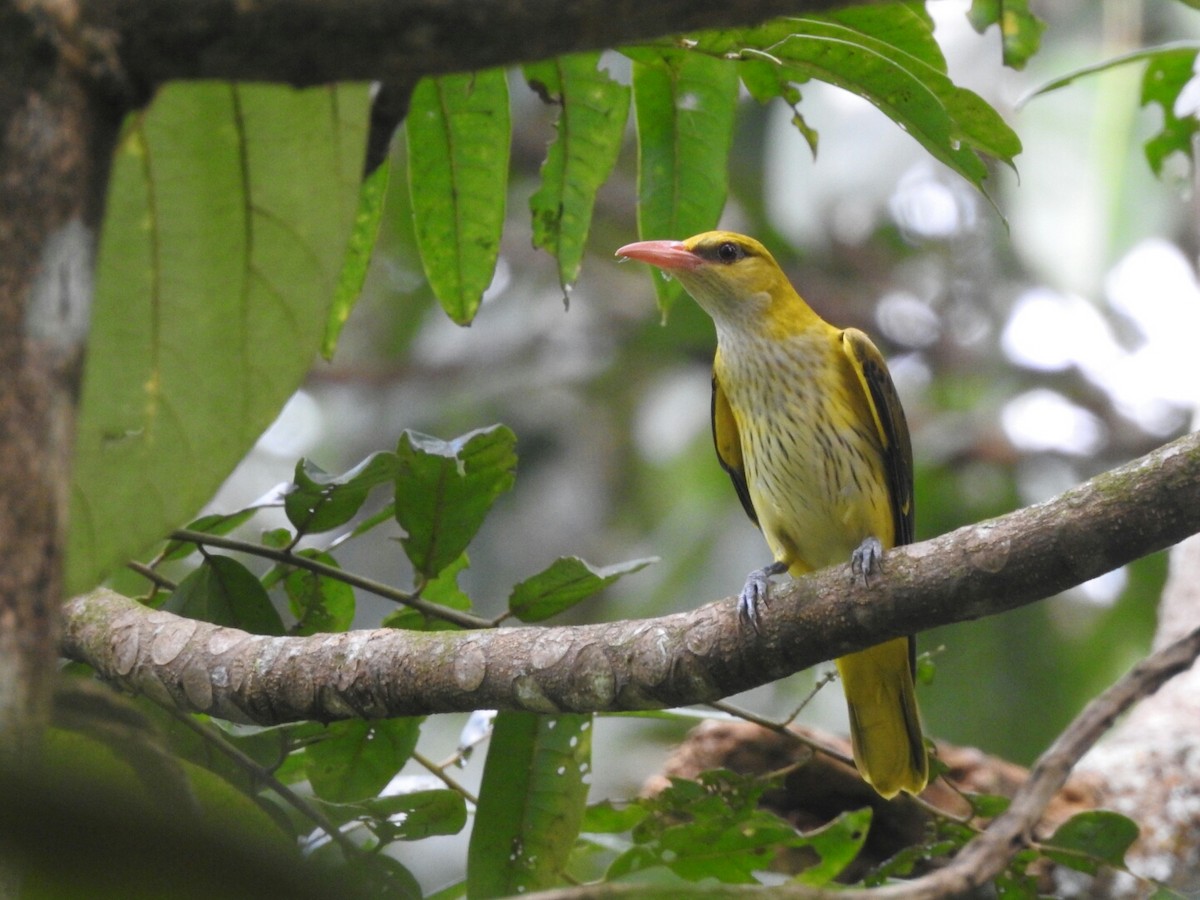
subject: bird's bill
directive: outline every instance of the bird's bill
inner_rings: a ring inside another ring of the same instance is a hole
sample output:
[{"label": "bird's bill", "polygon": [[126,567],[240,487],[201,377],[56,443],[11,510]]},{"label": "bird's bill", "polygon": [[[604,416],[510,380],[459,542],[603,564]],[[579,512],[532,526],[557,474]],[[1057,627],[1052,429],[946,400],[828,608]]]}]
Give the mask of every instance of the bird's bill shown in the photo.
[{"label": "bird's bill", "polygon": [[702,258],[688,249],[683,242],[667,240],[637,242],[626,245],[617,250],[616,255],[648,263],[664,270],[694,269],[703,262]]}]

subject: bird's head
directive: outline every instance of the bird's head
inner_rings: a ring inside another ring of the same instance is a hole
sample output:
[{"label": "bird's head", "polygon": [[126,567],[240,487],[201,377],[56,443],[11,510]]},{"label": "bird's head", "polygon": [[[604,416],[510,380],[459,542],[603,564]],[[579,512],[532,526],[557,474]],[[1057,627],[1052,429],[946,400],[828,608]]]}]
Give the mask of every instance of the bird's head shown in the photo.
[{"label": "bird's head", "polygon": [[636,242],[620,248],[616,255],[645,262],[657,267],[679,281],[685,289],[718,324],[744,329],[777,326],[794,326],[796,318],[814,314],[800,298],[768,250],[755,239],[729,231],[710,231],[679,241],[663,240]]}]

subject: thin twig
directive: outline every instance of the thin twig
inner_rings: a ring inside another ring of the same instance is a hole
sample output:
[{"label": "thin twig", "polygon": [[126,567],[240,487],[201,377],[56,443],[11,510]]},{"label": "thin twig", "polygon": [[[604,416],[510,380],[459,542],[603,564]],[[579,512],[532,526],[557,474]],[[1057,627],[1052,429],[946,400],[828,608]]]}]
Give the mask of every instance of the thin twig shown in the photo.
[{"label": "thin twig", "polygon": [[446,774],[442,766],[415,750],[411,753],[412,759],[429,771],[435,777],[442,781],[447,787],[463,796],[467,801],[474,805],[478,806],[478,798],[471,792],[455,780]]},{"label": "thin twig", "polygon": [[195,544],[199,547],[208,546],[237,551],[309,571],[362,589],[381,597],[410,607],[428,616],[450,622],[469,629],[492,628],[489,620],[423,600],[411,593],[285,550],[280,550],[232,538],[184,529],[171,532],[171,539]]},{"label": "thin twig", "polygon": [[971,842],[945,867],[908,883],[865,891],[845,892],[846,900],[930,900],[969,893],[990,881],[1006,867],[1018,851],[1030,843],[1035,828],[1050,801],[1062,787],[1075,764],[1109,728],[1117,717],[1139,700],[1152,694],[1173,676],[1189,668],[1200,654],[1200,628],[1187,636],[1144,659],[1122,678],[1090,702],[1035,763],[1026,782],[1018,789],[1007,810],[995,819],[982,834]]}]

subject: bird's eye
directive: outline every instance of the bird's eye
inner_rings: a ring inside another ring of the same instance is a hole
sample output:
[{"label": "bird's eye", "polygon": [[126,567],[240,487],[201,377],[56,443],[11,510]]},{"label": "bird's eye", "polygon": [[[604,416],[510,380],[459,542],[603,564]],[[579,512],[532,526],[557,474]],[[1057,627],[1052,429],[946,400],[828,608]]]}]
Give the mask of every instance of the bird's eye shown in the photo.
[{"label": "bird's eye", "polygon": [[743,256],[741,249],[736,243],[727,241],[720,244],[717,248],[717,255],[720,261],[728,264],[734,262]]}]

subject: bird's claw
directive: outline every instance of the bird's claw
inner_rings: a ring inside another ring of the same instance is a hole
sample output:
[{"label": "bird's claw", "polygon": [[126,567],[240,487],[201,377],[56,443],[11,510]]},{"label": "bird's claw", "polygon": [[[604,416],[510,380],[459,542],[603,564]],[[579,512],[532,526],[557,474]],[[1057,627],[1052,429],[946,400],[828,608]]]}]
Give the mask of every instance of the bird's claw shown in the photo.
[{"label": "bird's claw", "polygon": [[879,539],[873,536],[869,536],[854,550],[851,556],[851,573],[858,578],[864,586],[869,585],[869,575],[881,573],[882,569],[883,548]]},{"label": "bird's claw", "polygon": [[761,610],[767,604],[770,594],[770,577],[781,574],[787,570],[787,564],[777,561],[769,565],[752,571],[748,575],[738,599],[739,620],[750,626],[756,633],[760,630]]}]

